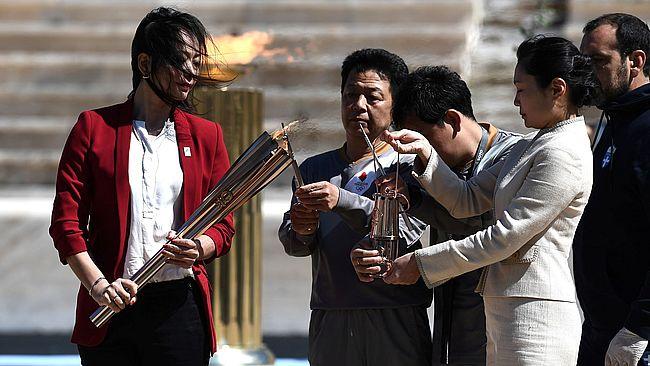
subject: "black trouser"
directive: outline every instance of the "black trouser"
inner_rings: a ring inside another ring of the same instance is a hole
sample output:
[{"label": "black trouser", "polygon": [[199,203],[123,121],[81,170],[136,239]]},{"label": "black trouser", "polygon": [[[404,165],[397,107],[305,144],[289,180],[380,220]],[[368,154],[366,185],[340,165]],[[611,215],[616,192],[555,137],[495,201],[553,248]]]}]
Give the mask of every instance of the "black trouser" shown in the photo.
[{"label": "black trouser", "polygon": [[475,291],[483,269],[479,269],[454,278],[443,284],[434,288],[433,364],[434,366],[443,365],[483,366],[486,362],[486,349],[487,341],[483,297]]},{"label": "black trouser", "polygon": [[120,312],[110,321],[107,336],[101,344],[95,347],[78,347],[83,366],[110,366],[149,365],[190,366],[207,365],[209,360],[210,340],[208,330],[202,308],[200,291],[192,278],[149,284],[143,287],[136,297],[136,304]]},{"label": "black trouser", "polygon": [[431,362],[431,335],[426,307],[422,306],[385,309],[342,310],[312,310],[309,334],[309,363],[314,366],[396,366],[429,366]]},{"label": "black trouser", "polygon": [[[582,333],[580,345],[577,365],[581,366],[604,365],[606,352],[611,341],[620,329],[605,329],[595,328],[585,321],[582,327]],[[650,349],[650,345],[646,350],[641,360],[639,361],[638,366],[649,366]]]}]

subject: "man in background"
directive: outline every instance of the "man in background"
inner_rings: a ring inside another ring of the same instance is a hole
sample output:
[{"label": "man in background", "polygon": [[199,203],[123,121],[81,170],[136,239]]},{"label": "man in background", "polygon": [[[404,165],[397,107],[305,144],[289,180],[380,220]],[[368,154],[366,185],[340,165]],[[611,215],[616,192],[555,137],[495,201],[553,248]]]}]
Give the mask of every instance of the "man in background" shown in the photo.
[{"label": "man in background", "polygon": [[594,157],[594,177],[591,195],[576,232],[573,245],[574,273],[578,297],[584,314],[584,319],[578,365],[648,365],[647,357],[639,364],[650,339],[650,93],[648,54],[650,50],[650,32],[647,25],[637,17],[627,14],[616,13],[601,16],[586,24],[580,50],[592,58],[604,97],[604,103],[598,107],[604,111],[599,127],[596,131],[593,147]]},{"label": "man in background", "polygon": [[[378,156],[379,163],[390,172],[399,162],[409,167],[414,157],[403,156],[397,162],[397,153],[387,144],[379,139],[380,134],[390,126],[394,94],[408,74],[407,66],[399,56],[381,49],[363,49],[350,54],[343,63],[341,73],[341,119],[347,138],[341,148],[305,159],[300,168],[305,185],[295,190],[290,211],[285,214],[278,234],[287,254],[294,256],[312,256],[312,289],[310,306],[312,310],[309,331],[309,361],[311,365],[431,365],[431,340],[427,308],[431,305],[432,293],[421,280],[413,285],[397,287],[379,281],[369,284],[358,281],[349,259],[350,250],[367,234],[356,230],[345,217],[359,217],[360,227],[365,226],[373,207],[372,194],[376,192],[374,181],[377,176],[370,149],[365,141],[363,133],[367,134]],[[413,230],[408,230],[401,222],[401,252],[422,248],[419,239],[427,225],[413,221]]]}]

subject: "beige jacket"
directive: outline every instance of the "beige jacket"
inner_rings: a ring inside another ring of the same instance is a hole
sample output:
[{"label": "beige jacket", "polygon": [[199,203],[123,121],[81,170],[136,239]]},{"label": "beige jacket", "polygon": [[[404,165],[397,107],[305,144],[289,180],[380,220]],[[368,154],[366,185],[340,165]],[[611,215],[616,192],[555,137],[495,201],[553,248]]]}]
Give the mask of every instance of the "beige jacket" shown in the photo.
[{"label": "beige jacket", "polygon": [[429,287],[455,276],[486,266],[478,290],[485,296],[516,296],[575,302],[575,289],[568,260],[574,233],[590,194],[592,183],[592,156],[583,117],[577,117],[527,136],[515,145],[505,160],[478,174],[469,181],[462,181],[445,165],[434,150],[422,175],[413,174],[424,188],[457,218],[476,216],[494,207],[496,223],[486,229],[459,241],[448,241],[415,251],[420,273]]}]

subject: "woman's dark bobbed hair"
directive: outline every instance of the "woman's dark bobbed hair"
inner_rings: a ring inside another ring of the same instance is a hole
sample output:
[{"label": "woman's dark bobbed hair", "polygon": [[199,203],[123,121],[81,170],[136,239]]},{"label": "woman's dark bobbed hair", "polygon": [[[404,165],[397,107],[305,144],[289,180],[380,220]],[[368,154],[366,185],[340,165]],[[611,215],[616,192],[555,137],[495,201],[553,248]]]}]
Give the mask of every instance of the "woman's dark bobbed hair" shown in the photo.
[{"label": "woman's dark bobbed hair", "polygon": [[[193,79],[198,82],[219,83],[218,81],[191,71],[186,65],[186,56],[183,51],[189,46],[183,36],[184,34],[196,40],[196,50],[201,56],[202,67],[208,57],[206,43],[213,41],[204,26],[195,16],[167,7],[160,7],[153,10],[144,17],[136,29],[131,48],[131,59],[133,94],[142,80],[146,81],[159,98],[172,107],[178,107],[187,111],[193,111],[193,105],[189,100],[181,101],[175,100],[165,91],[156,85],[161,85],[163,89],[167,89],[156,78],[156,72],[162,68],[167,67],[180,71],[189,79]],[[143,52],[151,57],[151,74],[145,79],[138,66],[138,56]]]},{"label": "woman's dark bobbed hair", "polygon": [[598,81],[593,68],[591,58],[581,54],[577,47],[568,40],[560,37],[538,35],[528,39],[521,43],[517,50],[517,56],[518,62],[528,74],[534,76],[537,83],[541,88],[547,87],[554,78],[561,78],[567,83],[570,102],[577,107],[594,105],[597,101]]}]

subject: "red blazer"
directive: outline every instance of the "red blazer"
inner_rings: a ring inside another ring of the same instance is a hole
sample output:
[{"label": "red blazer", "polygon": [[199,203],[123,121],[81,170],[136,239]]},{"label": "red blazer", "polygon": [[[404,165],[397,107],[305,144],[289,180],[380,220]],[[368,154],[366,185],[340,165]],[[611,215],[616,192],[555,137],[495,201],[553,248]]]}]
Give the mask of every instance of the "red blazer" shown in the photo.
[{"label": "red blazer", "polygon": [[[50,232],[62,263],[66,264],[65,258],[87,250],[106,278],[111,281],[122,276],[130,222],[130,189],[128,177],[129,152],[133,115],[132,99],[124,103],[81,113],[68,138],[59,163]],[[183,215],[185,221],[229,168],[229,160],[223,140],[221,127],[217,124],[176,109],[173,115],[183,177]],[[81,285],[77,298],[76,320],[71,342],[86,346],[96,346],[106,337],[107,325],[97,329],[89,320],[89,316],[98,306]],[[229,216],[209,229],[205,234],[211,237],[216,245],[216,258],[228,252],[234,232],[233,216]],[[209,283],[205,266],[200,263],[193,266],[194,274],[202,294],[205,312],[210,323],[209,329],[212,341],[212,352],[216,352],[216,336],[213,326]],[[185,153],[188,147],[191,154]]]}]

